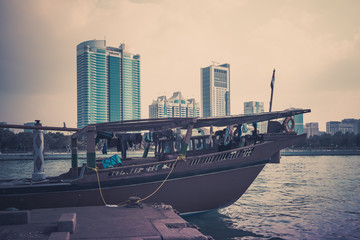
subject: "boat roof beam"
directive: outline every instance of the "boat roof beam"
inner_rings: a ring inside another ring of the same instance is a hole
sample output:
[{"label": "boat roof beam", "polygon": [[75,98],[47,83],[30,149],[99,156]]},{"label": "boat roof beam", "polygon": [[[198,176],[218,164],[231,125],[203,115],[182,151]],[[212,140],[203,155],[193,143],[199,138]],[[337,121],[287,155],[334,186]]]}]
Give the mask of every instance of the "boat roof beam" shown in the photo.
[{"label": "boat roof beam", "polygon": [[[133,131],[137,131],[152,130],[154,131],[175,128],[187,129],[190,124],[194,124],[193,128],[210,127],[208,126],[221,127],[231,125],[236,125],[240,124],[257,122],[268,121],[268,120],[284,118],[300,114],[311,112],[311,109],[293,109],[289,110],[271,112],[261,113],[249,115],[237,115],[220,117],[200,118],[167,118],[149,119],[133,120],[113,122],[110,122],[91,124],[87,126],[96,126],[96,131],[128,132]],[[72,138],[76,138],[81,135],[87,132],[87,127],[85,127],[78,132],[73,135]]]}]

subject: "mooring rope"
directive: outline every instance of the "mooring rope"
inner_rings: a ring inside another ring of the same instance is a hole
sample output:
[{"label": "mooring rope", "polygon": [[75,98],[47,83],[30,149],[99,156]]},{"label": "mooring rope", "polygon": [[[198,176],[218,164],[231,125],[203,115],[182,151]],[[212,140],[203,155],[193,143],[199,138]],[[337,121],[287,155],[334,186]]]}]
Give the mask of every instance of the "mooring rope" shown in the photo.
[{"label": "mooring rope", "polygon": [[[186,159],[184,155],[183,154],[179,154],[175,161],[173,162],[172,167],[170,171],[166,177],[163,181],[152,193],[147,196],[143,198],[138,200],[136,203],[139,203],[149,198],[155,194],[165,183],[168,179],[173,171],[178,160],[180,160],[180,159],[186,162]],[[123,202],[116,205],[111,205],[107,204],[105,200],[103,195],[98,172],[98,167],[94,168],[86,166],[88,168],[96,172],[97,179],[99,190],[100,195],[103,202],[106,207],[117,207],[126,203],[130,201],[128,200],[127,200]]]},{"label": "mooring rope", "polygon": [[97,179],[99,190],[100,195],[105,206],[109,206],[108,205],[105,200],[103,195],[101,186],[98,172],[98,168],[97,167],[93,168],[86,166],[86,167],[95,171],[96,173]]},{"label": "mooring rope", "polygon": [[178,157],[173,164],[173,165],[170,171],[166,177],[163,181],[158,187],[157,189],[147,196],[137,201],[137,203],[141,202],[149,198],[155,194],[165,183],[171,174],[174,169],[174,168],[176,164],[179,159]]}]

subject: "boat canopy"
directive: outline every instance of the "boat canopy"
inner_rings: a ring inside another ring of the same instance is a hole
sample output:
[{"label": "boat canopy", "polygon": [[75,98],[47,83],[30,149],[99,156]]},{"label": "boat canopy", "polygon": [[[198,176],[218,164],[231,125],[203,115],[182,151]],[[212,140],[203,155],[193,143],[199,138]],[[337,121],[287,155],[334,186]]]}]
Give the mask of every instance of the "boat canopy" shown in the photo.
[{"label": "boat canopy", "polygon": [[87,127],[91,126],[95,127],[96,131],[126,132],[134,131],[155,130],[155,131],[160,130],[175,128],[187,128],[192,123],[194,128],[209,127],[209,126],[220,127],[224,126],[266,121],[276,119],[284,118],[300,114],[311,112],[311,109],[290,109],[292,110],[276,111],[272,112],[260,113],[248,115],[236,115],[220,117],[198,118],[168,118],[148,119],[134,120],[111,122],[99,123],[95,124],[91,124],[84,128],[79,132],[74,135],[78,136],[87,131]]}]

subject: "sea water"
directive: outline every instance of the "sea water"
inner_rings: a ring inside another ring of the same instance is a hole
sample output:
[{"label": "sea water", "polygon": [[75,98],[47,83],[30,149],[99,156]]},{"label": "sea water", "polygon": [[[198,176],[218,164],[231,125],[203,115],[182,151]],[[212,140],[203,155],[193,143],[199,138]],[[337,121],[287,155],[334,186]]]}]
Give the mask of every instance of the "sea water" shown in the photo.
[{"label": "sea water", "polygon": [[197,225],[204,234],[210,235],[217,239],[360,239],[360,156],[325,156],[303,157],[290,156],[292,157],[281,157],[281,164],[268,164],[246,192],[237,202],[226,208],[199,215],[190,216],[185,220]]},{"label": "sea water", "polygon": [[[186,217],[187,221],[200,227],[201,232],[216,239],[346,239],[360,239],[360,156],[323,156],[305,157],[289,156],[281,157],[281,164],[267,164],[261,173],[242,197],[234,204],[226,208]],[[0,163],[0,179],[31,177],[33,169],[33,162],[28,160],[16,161],[2,161]],[[54,176],[66,171],[71,167],[71,160],[46,160],[45,165],[45,172],[50,176]]]}]

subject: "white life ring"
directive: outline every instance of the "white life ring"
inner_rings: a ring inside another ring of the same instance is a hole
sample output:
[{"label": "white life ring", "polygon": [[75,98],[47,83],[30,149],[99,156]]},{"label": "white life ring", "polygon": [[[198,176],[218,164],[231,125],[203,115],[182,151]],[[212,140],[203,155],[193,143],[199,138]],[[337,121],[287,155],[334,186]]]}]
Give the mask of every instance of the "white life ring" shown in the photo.
[{"label": "white life ring", "polygon": [[[287,133],[293,132],[295,127],[295,122],[293,117],[288,117],[284,120],[283,124],[284,128]],[[291,122],[291,126],[289,128],[289,122]]]}]

